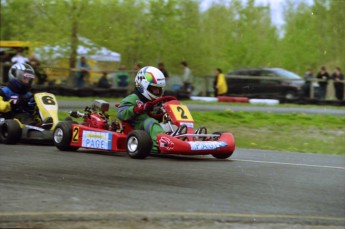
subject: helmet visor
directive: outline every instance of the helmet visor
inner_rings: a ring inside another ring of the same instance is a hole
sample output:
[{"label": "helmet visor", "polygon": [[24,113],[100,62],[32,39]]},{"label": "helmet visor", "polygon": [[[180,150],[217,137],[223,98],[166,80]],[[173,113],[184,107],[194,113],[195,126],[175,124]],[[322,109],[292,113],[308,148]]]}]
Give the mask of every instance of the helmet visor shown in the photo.
[{"label": "helmet visor", "polygon": [[151,85],[148,87],[148,91],[152,94],[158,97],[162,96],[163,94],[163,88],[161,87],[159,87]]},{"label": "helmet visor", "polygon": [[25,85],[31,85],[35,77],[35,75],[31,73],[25,72],[21,73],[23,74],[18,74],[18,80],[24,84]]}]

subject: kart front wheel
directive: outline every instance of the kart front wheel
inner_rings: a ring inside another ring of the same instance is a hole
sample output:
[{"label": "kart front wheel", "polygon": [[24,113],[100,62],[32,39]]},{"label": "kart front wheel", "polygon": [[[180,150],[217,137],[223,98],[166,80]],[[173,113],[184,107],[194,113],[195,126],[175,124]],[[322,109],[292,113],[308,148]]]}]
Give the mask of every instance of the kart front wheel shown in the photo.
[{"label": "kart front wheel", "polygon": [[212,154],[213,157],[219,159],[226,159],[228,158],[232,155],[232,151],[231,153],[225,154]]},{"label": "kart front wheel", "polygon": [[141,130],[134,130],[129,133],[126,140],[127,144],[127,153],[131,158],[136,159],[144,159],[150,154],[152,146],[152,142],[151,138],[145,131]]},{"label": "kart front wheel", "polygon": [[78,150],[79,147],[76,147],[70,146],[70,144],[72,136],[72,123],[74,122],[66,121],[64,122],[59,122],[56,126],[53,133],[53,138],[54,144],[59,150],[64,151],[74,151]]},{"label": "kart front wheel", "polygon": [[[231,155],[232,157],[233,152],[227,152],[229,153],[219,154],[212,154],[213,157],[219,159],[226,159],[230,157]],[[211,139],[215,141],[219,140],[219,137],[223,134],[221,133],[225,133],[225,131],[219,131],[212,133],[215,134],[219,135],[218,137],[214,137]]]},{"label": "kart front wheel", "polygon": [[6,144],[14,144],[18,143],[21,138],[22,132],[22,130],[18,122],[14,120],[11,119],[7,120],[1,125],[0,130],[0,141]]}]

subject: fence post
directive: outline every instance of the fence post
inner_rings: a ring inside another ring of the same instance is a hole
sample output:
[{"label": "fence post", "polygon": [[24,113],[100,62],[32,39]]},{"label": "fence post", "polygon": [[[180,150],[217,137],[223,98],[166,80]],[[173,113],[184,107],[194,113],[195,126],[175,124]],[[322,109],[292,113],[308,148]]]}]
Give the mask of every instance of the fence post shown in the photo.
[{"label": "fence post", "polygon": [[326,90],[326,100],[334,100],[335,98],[334,82],[334,80],[330,79],[328,82]]},{"label": "fence post", "polygon": [[314,99],[314,85],[313,87],[315,80],[313,79],[311,80],[310,81],[310,87],[309,85],[310,89],[310,94],[309,95],[310,99]]}]

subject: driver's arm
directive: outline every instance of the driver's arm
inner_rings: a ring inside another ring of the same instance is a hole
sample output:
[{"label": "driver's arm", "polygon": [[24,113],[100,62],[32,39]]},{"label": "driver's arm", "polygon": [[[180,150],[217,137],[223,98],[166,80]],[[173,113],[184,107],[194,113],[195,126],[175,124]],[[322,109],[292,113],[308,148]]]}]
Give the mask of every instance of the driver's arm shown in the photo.
[{"label": "driver's arm", "polygon": [[117,111],[118,111],[118,117],[120,120],[127,121],[135,118],[140,115],[147,115],[147,111],[148,112],[153,109],[152,108],[153,104],[149,101],[145,103],[142,102],[138,102],[139,100],[137,96],[133,94],[128,96],[120,102],[120,104]]},{"label": "driver's arm", "polygon": [[118,107],[117,112],[118,110],[118,117],[120,120],[127,121],[132,119],[136,117],[137,116],[135,112],[133,110],[136,105],[137,96],[129,95],[121,101],[119,106]]},{"label": "driver's arm", "polygon": [[133,110],[134,106],[133,104],[126,104],[121,102],[120,105],[117,110],[118,112],[118,118],[121,120],[125,121],[133,119],[136,115]]}]

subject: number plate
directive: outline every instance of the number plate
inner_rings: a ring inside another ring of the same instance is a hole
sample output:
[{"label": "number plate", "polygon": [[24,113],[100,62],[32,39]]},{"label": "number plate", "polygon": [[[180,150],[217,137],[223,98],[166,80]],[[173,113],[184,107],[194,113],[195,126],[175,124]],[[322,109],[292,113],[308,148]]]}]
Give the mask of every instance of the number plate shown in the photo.
[{"label": "number plate", "polygon": [[79,126],[75,126],[73,129],[72,138],[72,142],[78,142],[79,140]]},{"label": "number plate", "polygon": [[97,149],[110,150],[111,148],[112,143],[111,138],[112,140],[112,135],[109,133],[100,132],[92,131],[83,131],[82,138],[82,147],[93,148]]},{"label": "number plate", "polygon": [[47,110],[57,110],[58,108],[57,102],[54,95],[47,93],[37,93],[36,95],[35,93],[35,97],[36,103],[38,100],[38,106],[42,106]]},{"label": "number plate", "polygon": [[170,107],[174,115],[176,120],[179,121],[188,121],[193,122],[193,119],[191,113],[189,111],[188,107],[184,105],[177,105],[171,104]]}]

